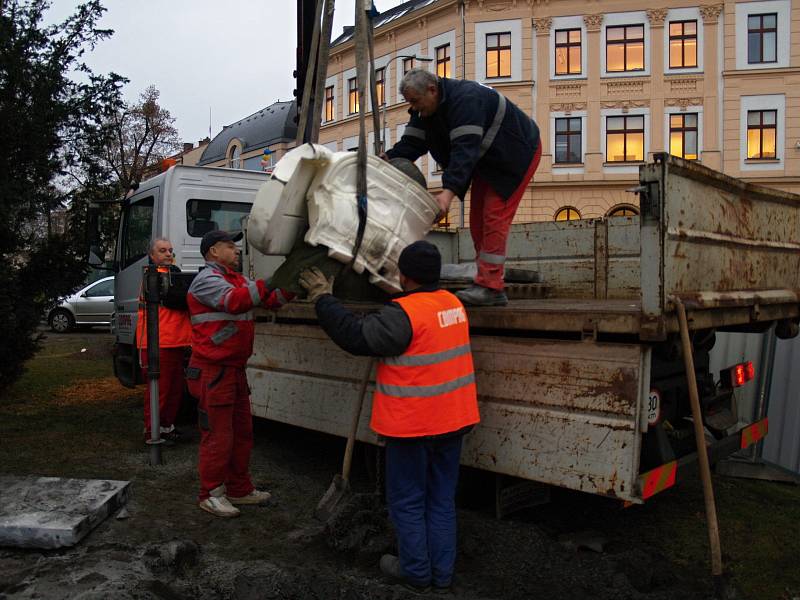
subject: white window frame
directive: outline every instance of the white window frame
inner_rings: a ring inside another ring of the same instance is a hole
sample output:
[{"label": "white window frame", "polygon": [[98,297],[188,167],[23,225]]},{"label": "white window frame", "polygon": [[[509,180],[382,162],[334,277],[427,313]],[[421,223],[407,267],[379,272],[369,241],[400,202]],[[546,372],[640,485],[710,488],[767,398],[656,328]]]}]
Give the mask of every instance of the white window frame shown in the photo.
[{"label": "white window frame", "polygon": [[[397,58],[393,61],[395,66],[395,71],[397,74],[397,84],[394,88],[398,87],[404,75],[403,68],[403,57],[414,56],[418,57],[416,63],[415,68],[426,68],[425,63],[419,61],[419,57],[423,56],[421,49],[421,43],[418,43],[398,50],[395,55]],[[404,102],[404,100],[398,91],[396,101],[397,103]]]},{"label": "white window frame", "polygon": [[[606,14],[603,20],[601,35],[601,77],[638,77],[649,76],[651,71],[651,44],[650,25],[645,11],[633,11],[635,12],[615,13]],[[644,35],[644,70],[640,71],[614,72],[608,72],[606,64],[607,50],[607,31],[608,27],[617,27],[623,25],[643,25]]]},{"label": "white window frame", "polygon": [[644,116],[644,144],[643,161],[647,161],[650,153],[650,112],[649,108],[624,109],[615,108],[601,110],[601,141],[604,173],[639,173],[639,163],[625,163],[615,164],[607,162],[607,117],[620,116]]},{"label": "white window frame", "polygon": [[[392,100],[396,94],[395,90],[396,86],[392,85],[391,64],[393,62],[392,55],[386,55],[375,59],[375,67],[376,71],[381,68],[385,69],[384,74],[384,92],[386,101],[385,106],[387,107],[392,104]],[[371,113],[371,99],[369,107]]]},{"label": "white window frame", "polygon": [[[476,22],[474,27],[475,51],[475,69],[476,81],[487,84],[493,84],[507,82],[522,81],[522,27],[520,19]],[[510,32],[511,38],[511,75],[507,77],[486,78],[486,35],[501,32]]]},{"label": "white window frame", "polygon": [[430,72],[436,74],[436,48],[447,45],[449,46],[451,65],[451,79],[457,79],[456,61],[457,57],[455,52],[456,48],[455,41],[455,30],[451,30],[428,39],[427,44],[429,57],[433,59],[430,63],[423,63]]},{"label": "white window frame", "polygon": [[[785,166],[785,157],[786,153],[785,142],[785,118],[786,98],[784,94],[770,94],[772,95],[740,96],[740,171],[750,171],[783,170]],[[747,112],[760,110],[776,110],[776,158],[764,160],[747,160]]]},{"label": "white window frame", "polygon": [[555,120],[559,118],[581,118],[581,164],[585,165],[585,160],[587,140],[587,111],[573,111],[569,112],[550,112],[550,152],[552,159],[552,175],[580,174],[585,172],[585,166],[564,166],[556,162],[555,158],[556,148],[556,139]]},{"label": "white window frame", "polygon": [[326,78],[324,88],[333,87],[333,91],[334,95],[333,100],[334,115],[332,120],[325,120],[326,112],[324,92],[323,95],[323,104],[321,112],[321,123],[324,125],[332,123],[337,120],[338,112],[336,108],[337,97],[339,96],[338,91],[339,84],[338,83],[339,78],[338,74],[333,76]]},{"label": "white window frame", "polygon": [[[588,66],[587,57],[587,30],[582,16],[572,16],[568,17],[553,17],[549,39],[549,55],[550,80],[587,79],[587,70]],[[580,29],[581,33],[581,74],[568,74],[558,75],[555,71],[555,32],[562,29]]]},{"label": "white window frame", "polygon": [[[349,80],[357,77],[357,69],[354,67],[343,72],[342,77],[341,110],[341,120],[355,118],[358,116],[358,112],[350,114],[349,109]],[[368,105],[368,100],[369,90],[367,85],[365,100]],[[359,106],[359,110],[364,107]]]},{"label": "white window frame", "polygon": [[[792,13],[790,0],[770,0],[758,2],[737,3],[735,8],[736,50],[736,68],[740,70],[751,70],[790,67]],[[777,13],[776,62],[751,64],[748,63],[748,17],[752,14],[762,14],[764,13]]]},{"label": "white window frame", "polygon": [[[691,8],[669,9],[664,26],[664,74],[690,74],[703,72],[704,36],[704,24],[698,7]],[[694,20],[697,22],[697,67],[683,68],[670,68],[669,41],[669,23],[672,21],[687,21]]]},{"label": "white window frame", "polygon": [[697,143],[697,162],[702,162],[703,140],[703,106],[688,106],[684,109],[680,107],[665,107],[664,136],[664,152],[669,154],[670,150],[670,116],[676,114],[697,113],[697,134],[698,138]]}]

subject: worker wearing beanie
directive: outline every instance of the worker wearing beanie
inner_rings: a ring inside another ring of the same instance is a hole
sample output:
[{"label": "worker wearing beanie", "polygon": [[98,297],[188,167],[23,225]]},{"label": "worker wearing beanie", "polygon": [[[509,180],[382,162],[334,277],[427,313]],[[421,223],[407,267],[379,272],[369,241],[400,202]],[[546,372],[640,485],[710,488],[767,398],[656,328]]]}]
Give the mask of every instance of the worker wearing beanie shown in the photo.
[{"label": "worker wearing beanie", "polygon": [[346,309],[332,294],[333,279],[328,280],[318,269],[303,271],[300,281],[314,303],[320,324],[335,343],[352,354],[380,357],[370,427],[386,439],[386,489],[389,512],[397,533],[398,556],[384,554],[380,563],[381,570],[417,592],[429,589],[446,590],[451,586],[456,553],[455,495],[463,436],[479,421],[476,391],[466,312],[456,296],[438,287],[441,259],[438,249],[427,241],[418,241],[405,248],[399,258],[400,280],[403,291],[378,312],[362,317]]}]

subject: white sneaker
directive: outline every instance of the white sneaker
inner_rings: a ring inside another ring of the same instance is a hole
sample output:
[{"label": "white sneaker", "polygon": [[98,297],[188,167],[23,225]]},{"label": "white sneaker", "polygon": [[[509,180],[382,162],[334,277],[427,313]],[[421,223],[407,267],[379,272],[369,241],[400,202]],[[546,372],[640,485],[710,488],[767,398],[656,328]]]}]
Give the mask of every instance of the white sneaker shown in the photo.
[{"label": "white sneaker", "polygon": [[262,491],[254,489],[250,494],[242,497],[238,497],[227,496],[228,499],[232,505],[257,505],[262,506],[266,504],[271,497],[271,493],[267,491]]},{"label": "white sneaker", "polygon": [[225,490],[224,486],[220,486],[210,491],[210,497],[200,502],[199,507],[203,510],[219,517],[228,518],[236,517],[240,515],[240,511],[230,503],[230,501],[225,496]]}]

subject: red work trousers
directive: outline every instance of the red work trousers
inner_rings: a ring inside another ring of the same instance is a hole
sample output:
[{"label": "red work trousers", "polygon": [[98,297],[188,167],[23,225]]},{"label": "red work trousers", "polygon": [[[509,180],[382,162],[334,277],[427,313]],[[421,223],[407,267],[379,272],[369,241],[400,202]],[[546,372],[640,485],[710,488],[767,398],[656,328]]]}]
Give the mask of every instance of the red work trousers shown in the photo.
[{"label": "red work trousers", "polygon": [[[184,395],[184,357],[186,348],[182,347],[159,348],[159,405],[160,427],[168,427],[173,426]],[[151,430],[151,417],[150,390],[147,370],[148,366],[147,348],[142,348],[140,352],[143,378],[146,384],[144,411],[144,420],[146,436],[149,438]]]},{"label": "red work trousers", "polygon": [[199,451],[200,501],[209,497],[210,491],[224,484],[228,495],[235,497],[246,496],[254,490],[249,471],[249,464],[253,443],[252,420],[249,389],[244,368],[190,361],[187,378],[190,393],[198,400],[198,412],[201,437]]},{"label": "red work trousers", "polygon": [[476,253],[477,271],[476,284],[490,289],[503,291],[504,285],[503,277],[507,238],[510,226],[522,197],[539,164],[541,153],[541,142],[526,172],[511,197],[506,200],[495,192],[487,182],[476,176],[472,182],[470,202],[470,229]]}]

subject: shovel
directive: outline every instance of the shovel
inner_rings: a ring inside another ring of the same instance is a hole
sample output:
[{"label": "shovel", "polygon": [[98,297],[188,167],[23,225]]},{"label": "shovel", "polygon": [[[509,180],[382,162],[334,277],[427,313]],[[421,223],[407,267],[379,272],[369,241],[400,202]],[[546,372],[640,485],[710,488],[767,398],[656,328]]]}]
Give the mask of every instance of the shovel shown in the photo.
[{"label": "shovel", "polygon": [[319,502],[315,512],[316,518],[327,523],[347,501],[352,494],[349,481],[354,446],[368,382],[376,360],[375,358],[370,358],[362,380],[358,399],[354,410],[343,460],[342,473],[335,475],[330,486]]}]

